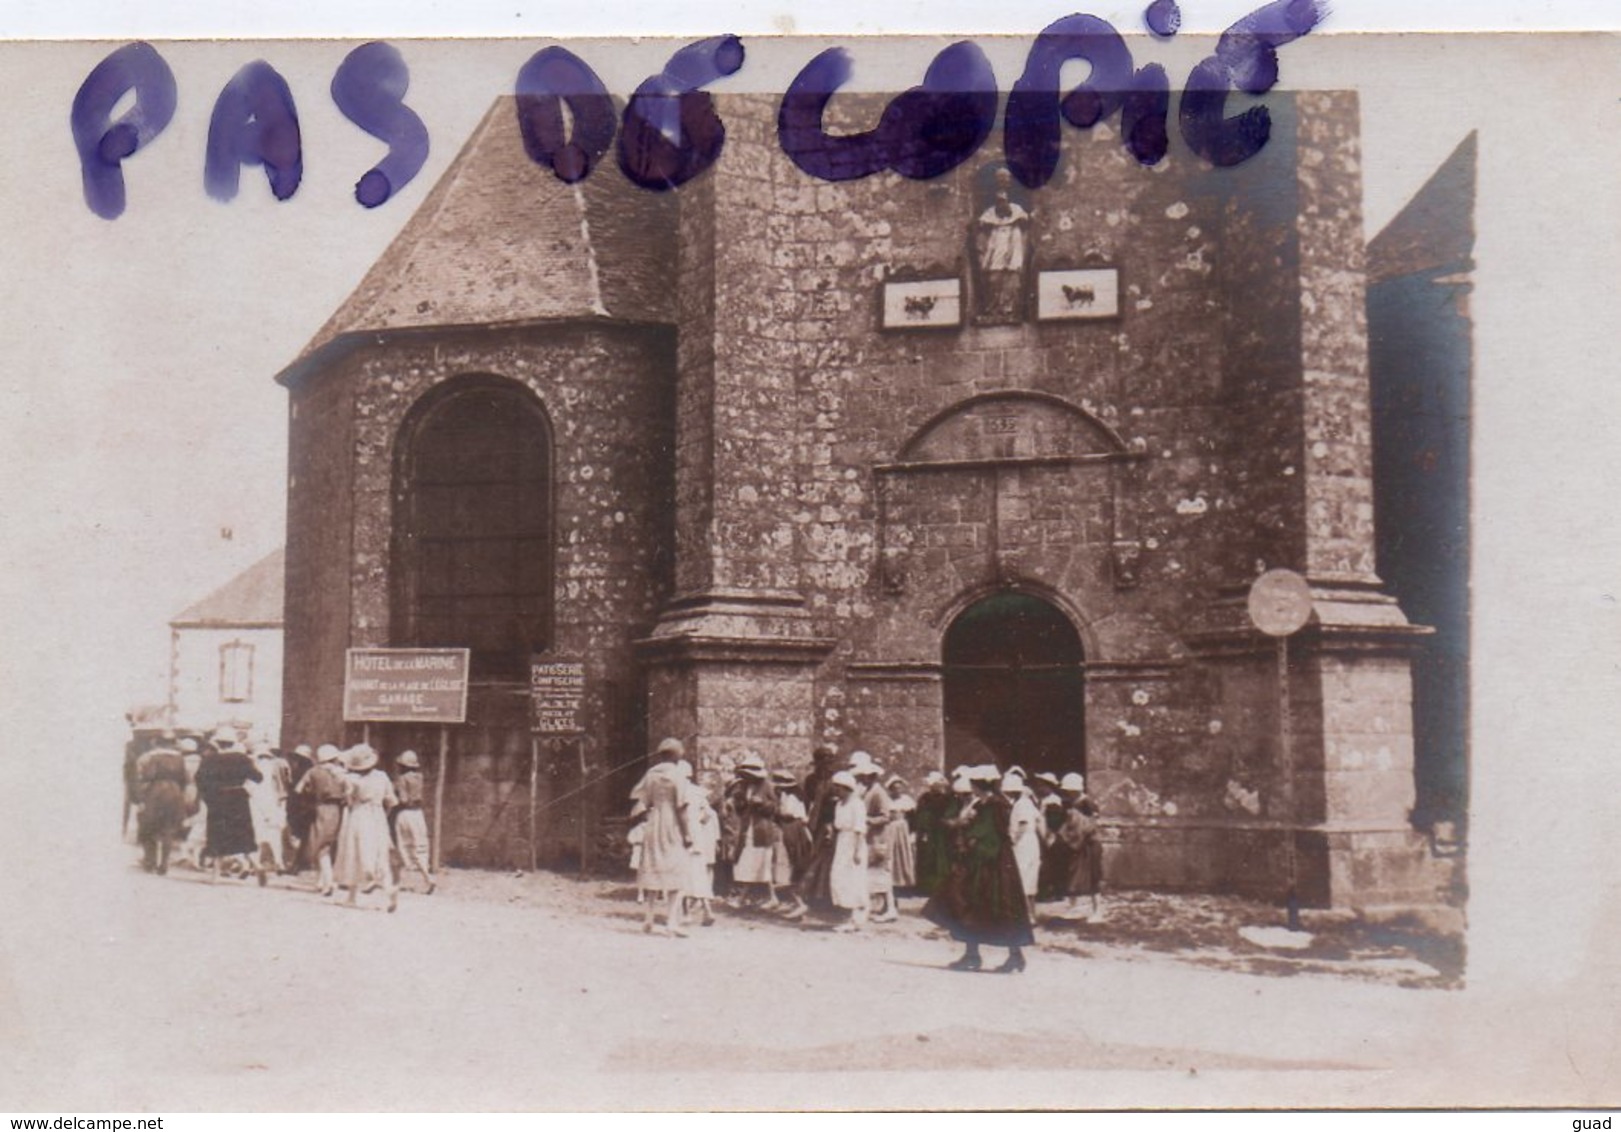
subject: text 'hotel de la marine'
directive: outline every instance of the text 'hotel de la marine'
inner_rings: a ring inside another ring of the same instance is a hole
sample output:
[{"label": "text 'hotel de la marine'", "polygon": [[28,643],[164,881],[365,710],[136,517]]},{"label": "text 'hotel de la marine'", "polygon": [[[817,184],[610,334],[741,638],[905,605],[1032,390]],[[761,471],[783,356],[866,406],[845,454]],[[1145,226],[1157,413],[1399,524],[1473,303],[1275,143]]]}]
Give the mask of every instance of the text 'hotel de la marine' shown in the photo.
[{"label": "text 'hotel de la marine'", "polygon": [[[344,652],[351,647],[468,646],[473,663],[466,723],[450,728],[443,852],[450,863],[505,864],[528,858],[531,757],[529,667],[536,656],[584,658],[583,746],[540,745],[539,858],[569,860],[622,813],[649,741],[678,736],[701,770],[756,752],[773,765],[803,770],[818,745],[864,750],[915,781],[927,770],[987,762],[1083,775],[1105,818],[1109,884],[1279,894],[1293,838],[1303,900],[1342,907],[1434,902],[1441,875],[1423,820],[1462,814],[1467,437],[1447,429],[1467,395],[1472,138],[1371,246],[1363,233],[1356,96],[1274,93],[1269,144],[1243,165],[1218,170],[1178,148],[1154,169],[1138,164],[1108,126],[1066,131],[1057,175],[1036,191],[1007,176],[996,133],[973,159],[930,181],[885,174],[833,185],[800,172],[778,146],[776,98],[718,94],[726,148],[712,169],[672,193],[633,187],[610,158],[573,186],[526,156],[511,98],[498,101],[393,244],[280,380],[291,393],[284,744],[360,737],[343,719]],[[1292,763],[1285,773],[1276,643],[1251,626],[1245,595],[1259,573],[1282,566],[1310,581],[1311,621],[1291,642]],[[371,724],[371,741],[386,753],[438,751],[433,728]],[[852,120],[883,105],[849,98]]]}]

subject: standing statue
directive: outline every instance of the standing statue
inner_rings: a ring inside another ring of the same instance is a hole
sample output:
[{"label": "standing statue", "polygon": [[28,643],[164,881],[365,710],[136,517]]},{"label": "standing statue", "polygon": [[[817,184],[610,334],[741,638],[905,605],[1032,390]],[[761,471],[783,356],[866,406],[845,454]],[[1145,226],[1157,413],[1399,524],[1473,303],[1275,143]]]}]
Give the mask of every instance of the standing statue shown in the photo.
[{"label": "standing statue", "polygon": [[990,205],[976,219],[973,235],[979,282],[977,306],[979,321],[993,323],[1021,322],[1024,311],[1024,283],[1029,257],[1030,213],[1010,196],[1012,177],[1008,170],[1002,169],[995,174],[995,195]]}]

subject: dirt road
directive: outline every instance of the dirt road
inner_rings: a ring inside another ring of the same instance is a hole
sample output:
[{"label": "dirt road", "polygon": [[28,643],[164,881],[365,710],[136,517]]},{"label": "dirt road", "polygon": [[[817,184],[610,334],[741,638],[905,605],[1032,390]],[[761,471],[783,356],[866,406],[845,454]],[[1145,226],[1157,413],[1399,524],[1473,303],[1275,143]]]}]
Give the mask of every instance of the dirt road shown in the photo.
[{"label": "dirt road", "polygon": [[39,887],[10,872],[5,885],[27,916],[6,916],[0,940],[0,1108],[67,1111],[451,1108],[676,1108],[936,1106],[1064,1107],[1479,1103],[1544,1096],[1570,1103],[1586,1085],[1578,1058],[1563,1079],[1487,1062],[1501,1046],[1502,1003],[1462,990],[1420,990],[1307,974],[1285,979],[1204,969],[1166,958],[1095,958],[1037,950],[1025,975],[957,974],[942,968],[957,950],[916,930],[843,936],[726,919],[683,940],[642,935],[633,902],[516,899],[491,883],[427,897],[406,894],[398,913],[337,907],[291,879],[211,886],[189,872],[158,879],[133,868],[129,846],[80,847],[73,884]]}]

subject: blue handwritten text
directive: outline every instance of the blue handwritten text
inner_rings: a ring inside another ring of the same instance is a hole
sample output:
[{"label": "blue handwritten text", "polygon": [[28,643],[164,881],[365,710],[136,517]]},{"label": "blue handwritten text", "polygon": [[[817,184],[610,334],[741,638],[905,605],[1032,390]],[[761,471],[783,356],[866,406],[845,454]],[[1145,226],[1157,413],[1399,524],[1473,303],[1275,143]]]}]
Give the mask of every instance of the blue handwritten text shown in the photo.
[{"label": "blue handwritten text", "polygon": [[[522,66],[515,81],[517,127],[527,156],[567,184],[586,180],[616,142],[619,168],[630,181],[651,191],[668,191],[700,175],[720,159],[727,131],[705,86],[739,72],[746,56],[740,38],[722,34],[676,50],[662,71],[640,83],[621,111],[589,63],[559,45],[541,49]],[[826,49],[807,62],[791,82],[778,108],[777,143],[798,168],[822,181],[849,181],[889,170],[911,179],[936,178],[973,157],[994,131],[1001,93],[991,63],[977,44],[963,40],[937,52],[918,85],[891,98],[872,129],[844,134],[827,128],[829,105],[853,74],[850,54],[841,48]],[[1048,183],[1060,160],[1065,125],[1085,131],[1119,115],[1121,143],[1139,163],[1152,166],[1166,158],[1171,140],[1171,85],[1161,64],[1138,66],[1123,35],[1100,17],[1078,13],[1052,22],[1035,37],[1002,111],[1002,144],[1009,171],[1028,189]],[[1185,81],[1175,121],[1192,153],[1217,167],[1238,165],[1258,153],[1270,137],[1271,118],[1264,104],[1227,117],[1228,94],[1263,95],[1279,81],[1278,49],[1316,28],[1326,16],[1326,0],[1272,0],[1231,25]],[[71,122],[87,206],[97,215],[112,220],[126,209],[125,162],[165,130],[178,106],[174,73],[149,44],[133,43],[113,51],[84,79],[72,105]],[[235,199],[243,165],[262,167],[274,198],[285,201],[298,190],[304,165],[294,96],[282,76],[262,59],[242,67],[221,92],[213,106],[204,163],[205,191],[220,202]],[[429,153],[429,128],[405,102],[411,75],[399,50],[375,41],[352,50],[335,71],[329,94],[346,119],[389,146],[387,155],[358,179],[354,197],[369,209],[393,199],[421,171]],[[1176,0],[1151,0],[1143,21],[1159,39],[1176,35],[1182,18]],[[1087,79],[1065,91],[1060,74],[1071,61],[1089,64]],[[130,107],[115,119],[112,112],[132,96]]]}]

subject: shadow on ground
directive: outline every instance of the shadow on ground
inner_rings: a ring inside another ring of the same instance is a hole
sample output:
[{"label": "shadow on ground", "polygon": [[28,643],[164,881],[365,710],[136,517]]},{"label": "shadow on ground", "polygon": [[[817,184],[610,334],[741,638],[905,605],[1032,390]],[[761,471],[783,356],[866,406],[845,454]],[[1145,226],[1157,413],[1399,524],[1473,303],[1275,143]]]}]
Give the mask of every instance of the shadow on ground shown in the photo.
[{"label": "shadow on ground", "polygon": [[[1414,915],[1377,920],[1351,914],[1305,911],[1301,920],[1311,942],[1298,950],[1273,949],[1252,943],[1241,934],[1241,929],[1284,926],[1284,909],[1237,896],[1122,892],[1108,895],[1101,920],[1068,916],[1060,905],[1040,905],[1037,920],[1037,942],[1040,953],[1088,958],[1167,960],[1229,971],[1270,976],[1326,975],[1414,988],[1462,988],[1466,950],[1460,915],[1456,925]],[[473,899],[546,907],[561,913],[598,916],[623,922],[629,928],[643,913],[630,881],[545,872],[528,873],[454,869],[445,872],[438,899]],[[693,930],[723,931],[741,926],[752,930],[829,931],[833,920],[817,915],[792,923],[778,913],[716,902],[714,928]],[[924,899],[902,897],[899,921],[865,928],[868,936],[946,940],[944,933],[919,915]]]}]

